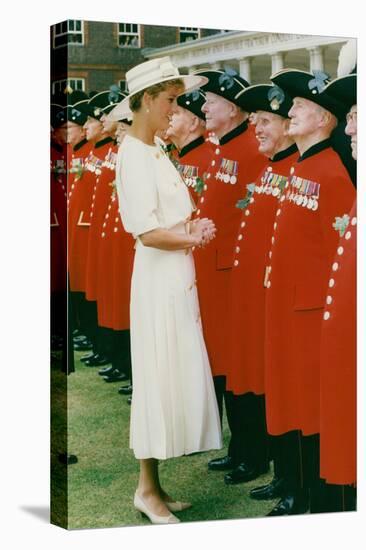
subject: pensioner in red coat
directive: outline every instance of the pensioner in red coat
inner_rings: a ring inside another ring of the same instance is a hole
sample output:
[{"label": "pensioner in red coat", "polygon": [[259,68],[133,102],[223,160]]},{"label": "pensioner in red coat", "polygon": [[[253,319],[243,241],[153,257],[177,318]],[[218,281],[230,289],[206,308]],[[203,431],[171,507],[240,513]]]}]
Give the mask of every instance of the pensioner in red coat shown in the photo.
[{"label": "pensioner in red coat", "polygon": [[301,430],[304,436],[320,432],[320,341],[324,306],[329,277],[329,272],[337,246],[337,235],[331,225],[337,213],[350,210],[355,197],[354,187],[340,159],[330,146],[330,140],[325,140],[310,148],[290,169],[290,178],[276,214],[267,269],[266,294],[265,376],[266,412],[268,432],[272,435],[279,435],[291,430]]}]

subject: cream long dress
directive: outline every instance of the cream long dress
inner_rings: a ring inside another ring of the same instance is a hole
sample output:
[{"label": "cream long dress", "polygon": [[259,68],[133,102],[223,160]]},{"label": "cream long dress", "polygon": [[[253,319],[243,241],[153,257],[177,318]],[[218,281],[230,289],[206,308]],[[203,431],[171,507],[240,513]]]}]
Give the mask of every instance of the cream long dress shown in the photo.
[{"label": "cream long dress", "polygon": [[155,458],[164,459],[212,449],[218,449],[222,447],[220,423],[211,372],[203,336],[195,280],[195,271],[192,253],[184,250],[166,251],[144,246],[138,236],[156,228],[173,228],[177,232],[185,233],[185,222],[191,215],[193,207],[188,190],[176,169],[160,147],[157,140],[154,146],[147,145],[135,138],[127,135],[118,151],[117,170],[117,187],[121,217],[125,230],[136,238],[135,256],[131,285],[130,319],[133,386],[133,397],[131,410],[130,445],[137,459]]}]

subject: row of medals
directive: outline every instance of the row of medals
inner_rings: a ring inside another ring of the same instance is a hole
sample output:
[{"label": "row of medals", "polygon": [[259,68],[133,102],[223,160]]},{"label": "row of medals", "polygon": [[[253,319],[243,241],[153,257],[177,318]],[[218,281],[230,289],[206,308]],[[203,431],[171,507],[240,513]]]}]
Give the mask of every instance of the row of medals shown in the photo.
[{"label": "row of medals", "polygon": [[186,177],[185,176],[184,181],[187,187],[191,187],[195,188],[196,187],[196,183],[197,177]]},{"label": "row of medals", "polygon": [[94,163],[92,159],[92,161],[87,160],[85,164],[85,169],[91,172],[97,174],[95,175],[100,175],[101,173],[101,168],[98,167],[99,164],[99,167],[102,163],[102,160],[101,162],[99,158],[98,161],[100,161],[100,165],[99,162]]},{"label": "row of medals", "polygon": [[110,149],[104,161],[103,162],[103,167],[110,168],[108,169],[114,170],[116,166],[117,156],[118,155],[111,150]]},{"label": "row of medals", "polygon": [[257,186],[256,184],[255,188],[255,192],[259,194],[264,194],[271,195],[275,197],[279,196],[281,192],[280,188],[278,187],[274,187],[270,185],[266,184],[266,185]]},{"label": "row of medals", "polygon": [[302,194],[298,194],[288,191],[286,194],[286,199],[291,202],[295,203],[298,206],[306,207],[310,210],[316,211],[317,210],[319,205],[318,200],[318,196],[310,196]]},{"label": "row of medals", "polygon": [[227,173],[224,173],[220,171],[218,171],[215,176],[215,178],[225,183],[229,183],[233,185],[236,184],[237,180],[237,178],[235,175],[231,175]]}]

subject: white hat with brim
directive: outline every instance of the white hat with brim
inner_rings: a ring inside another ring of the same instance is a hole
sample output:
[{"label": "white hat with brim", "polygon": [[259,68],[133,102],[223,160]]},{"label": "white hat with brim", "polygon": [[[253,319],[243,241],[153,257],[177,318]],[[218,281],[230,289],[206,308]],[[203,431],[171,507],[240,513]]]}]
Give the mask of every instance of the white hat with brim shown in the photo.
[{"label": "white hat with brim", "polygon": [[206,77],[195,75],[181,75],[178,69],[172,63],[169,57],[165,57],[147,61],[136,66],[126,73],[126,78],[129,91],[129,95],[122,100],[109,114],[108,119],[116,121],[131,118],[133,114],[129,107],[129,101],[132,96],[139,92],[159,83],[167,82],[171,80],[180,79],[183,81],[185,89],[181,93],[187,93],[204,85],[209,81]]}]

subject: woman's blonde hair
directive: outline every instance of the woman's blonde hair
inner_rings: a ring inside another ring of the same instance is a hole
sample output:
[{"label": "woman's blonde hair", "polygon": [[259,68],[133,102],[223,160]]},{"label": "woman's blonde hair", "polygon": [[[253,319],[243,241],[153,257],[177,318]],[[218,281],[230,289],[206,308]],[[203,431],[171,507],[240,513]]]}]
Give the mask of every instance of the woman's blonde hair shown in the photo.
[{"label": "woman's blonde hair", "polygon": [[145,92],[154,98],[164,91],[171,87],[184,88],[184,83],[182,79],[175,79],[159,83],[145,89],[133,95],[129,100],[129,107],[132,112],[136,112],[140,110],[141,106],[142,98]]}]

